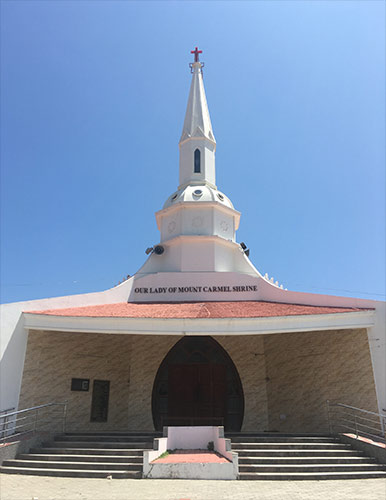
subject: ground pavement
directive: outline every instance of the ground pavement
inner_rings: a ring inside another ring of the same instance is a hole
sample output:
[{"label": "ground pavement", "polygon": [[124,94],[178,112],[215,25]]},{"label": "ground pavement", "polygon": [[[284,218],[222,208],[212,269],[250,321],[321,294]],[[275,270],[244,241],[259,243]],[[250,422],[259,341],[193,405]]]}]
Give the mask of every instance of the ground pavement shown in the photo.
[{"label": "ground pavement", "polygon": [[332,500],[386,500],[386,479],[318,481],[215,481],[191,480],[156,480],[152,479],[142,480],[120,479],[111,480],[106,479],[60,478],[2,474],[0,478],[0,500],[7,500],[189,500]]}]

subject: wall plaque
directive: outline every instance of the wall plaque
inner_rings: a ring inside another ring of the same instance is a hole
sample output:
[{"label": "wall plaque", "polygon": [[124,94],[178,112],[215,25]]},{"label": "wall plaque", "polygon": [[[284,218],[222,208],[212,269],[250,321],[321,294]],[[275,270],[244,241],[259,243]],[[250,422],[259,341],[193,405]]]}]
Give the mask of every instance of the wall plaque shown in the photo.
[{"label": "wall plaque", "polygon": [[89,379],[73,378],[71,380],[71,391],[82,391],[86,392],[89,391],[89,385],[90,381]]}]

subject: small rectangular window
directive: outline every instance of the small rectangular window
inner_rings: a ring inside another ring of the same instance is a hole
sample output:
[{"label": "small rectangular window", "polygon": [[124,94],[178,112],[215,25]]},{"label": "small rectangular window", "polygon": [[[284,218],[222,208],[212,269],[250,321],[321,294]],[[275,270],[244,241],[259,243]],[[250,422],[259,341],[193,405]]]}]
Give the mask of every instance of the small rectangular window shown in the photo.
[{"label": "small rectangular window", "polygon": [[109,393],[110,385],[110,381],[98,380],[94,380],[93,385],[93,389],[91,409],[91,422],[107,422],[108,412]]},{"label": "small rectangular window", "polygon": [[200,150],[198,149],[197,148],[194,152],[194,173],[199,173],[201,172],[200,159]]}]

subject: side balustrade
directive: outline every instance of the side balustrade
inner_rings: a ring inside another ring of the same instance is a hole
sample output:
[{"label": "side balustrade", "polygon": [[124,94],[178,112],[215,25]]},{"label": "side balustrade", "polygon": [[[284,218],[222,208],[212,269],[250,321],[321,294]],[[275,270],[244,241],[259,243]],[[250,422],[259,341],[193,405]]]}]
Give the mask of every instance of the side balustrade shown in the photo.
[{"label": "side balustrade", "polygon": [[327,411],[329,428],[330,434],[352,434],[357,439],[361,437],[369,439],[381,443],[386,443],[386,437],[385,433],[386,425],[386,415],[336,402],[327,400]]},{"label": "side balustrade", "polygon": [[66,428],[67,402],[59,403],[53,402],[50,403],[19,410],[12,408],[6,410],[0,411],[0,464],[6,459],[12,459],[19,453],[27,452],[31,446],[38,446],[44,441],[49,441],[56,433],[64,433]]}]

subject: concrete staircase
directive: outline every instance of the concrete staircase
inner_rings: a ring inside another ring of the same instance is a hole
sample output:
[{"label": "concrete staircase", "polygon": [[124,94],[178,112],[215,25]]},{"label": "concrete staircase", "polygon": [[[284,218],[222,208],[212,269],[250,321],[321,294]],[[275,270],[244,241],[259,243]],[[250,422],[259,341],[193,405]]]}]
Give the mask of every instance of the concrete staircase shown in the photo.
[{"label": "concrete staircase", "polygon": [[[342,443],[335,437],[324,435],[306,435],[242,433],[227,433],[226,436],[232,440],[232,450],[239,454],[239,479],[244,480],[288,480],[357,479],[386,477],[386,467],[360,452],[352,449],[350,445]],[[109,433],[69,433],[56,436],[53,442],[43,444],[42,448],[31,449],[28,454],[19,454],[16,459],[4,461],[0,469],[1,473],[24,474],[47,476],[105,478],[109,475],[113,478],[142,478],[143,450],[153,448],[153,439],[163,434],[154,432],[111,432]]]},{"label": "concrete staircase", "polygon": [[239,454],[239,479],[244,480],[304,480],[343,479],[386,478],[386,466],[378,463],[375,458],[367,457],[363,453],[352,449],[351,445],[340,443],[339,438],[326,435],[311,436],[307,435],[240,433],[227,433],[226,436],[232,440],[232,450]]},{"label": "concrete staircase", "polygon": [[19,454],[16,459],[4,461],[0,469],[2,473],[65,477],[105,478],[109,475],[113,478],[142,478],[143,456],[144,449],[153,449],[153,439],[162,435],[161,433],[151,432],[112,433],[68,433],[56,436],[53,442],[43,444],[42,448],[31,449],[28,454]]}]

